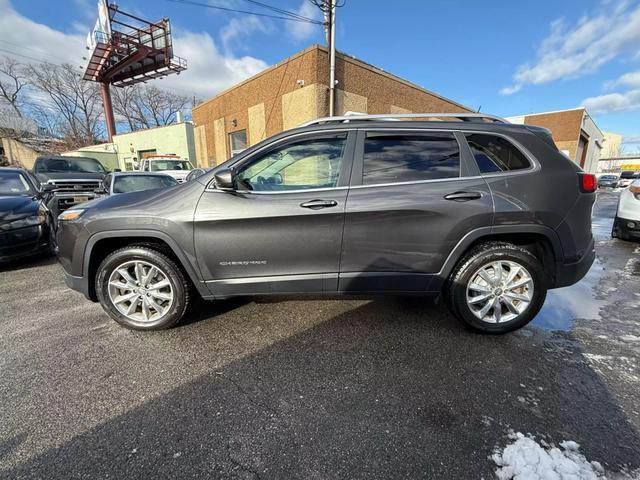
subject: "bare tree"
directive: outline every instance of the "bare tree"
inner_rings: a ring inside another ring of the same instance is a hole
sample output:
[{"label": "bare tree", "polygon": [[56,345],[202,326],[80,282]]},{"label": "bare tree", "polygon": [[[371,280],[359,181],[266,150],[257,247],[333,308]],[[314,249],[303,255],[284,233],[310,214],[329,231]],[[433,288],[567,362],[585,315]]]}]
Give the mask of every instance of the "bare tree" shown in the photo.
[{"label": "bare tree", "polygon": [[124,119],[132,131],[175,123],[177,113],[186,109],[190,101],[189,97],[175,94],[153,86],[139,85],[113,89],[112,94],[115,114]]},{"label": "bare tree", "polygon": [[100,94],[96,83],[83,81],[71,65],[57,66],[49,64],[40,64],[28,66],[28,73],[36,89],[45,94],[48,105],[44,106],[40,104],[39,114],[42,123],[52,128],[74,148],[97,143],[104,133],[104,127]]},{"label": "bare tree", "polygon": [[12,58],[6,57],[0,58],[0,99],[8,103],[18,117],[22,117],[23,113],[20,107],[23,99],[21,93],[29,83],[26,69],[24,65]]}]

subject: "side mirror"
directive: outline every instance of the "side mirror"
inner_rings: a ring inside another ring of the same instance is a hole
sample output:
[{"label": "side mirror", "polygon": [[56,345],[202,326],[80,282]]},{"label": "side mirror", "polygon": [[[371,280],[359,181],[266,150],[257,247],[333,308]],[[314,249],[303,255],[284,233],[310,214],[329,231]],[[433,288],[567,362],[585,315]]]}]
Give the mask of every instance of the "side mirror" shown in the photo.
[{"label": "side mirror", "polygon": [[41,184],[41,190],[43,193],[47,192],[51,192],[55,190],[56,188],[57,187],[53,184],[49,183],[43,183],[45,184]]},{"label": "side mirror", "polygon": [[95,194],[106,194],[107,192],[104,188],[100,187],[98,189],[97,187],[94,191]]},{"label": "side mirror", "polygon": [[229,191],[234,190],[234,172],[230,169],[222,169],[214,174],[214,181],[217,189],[222,190]]}]

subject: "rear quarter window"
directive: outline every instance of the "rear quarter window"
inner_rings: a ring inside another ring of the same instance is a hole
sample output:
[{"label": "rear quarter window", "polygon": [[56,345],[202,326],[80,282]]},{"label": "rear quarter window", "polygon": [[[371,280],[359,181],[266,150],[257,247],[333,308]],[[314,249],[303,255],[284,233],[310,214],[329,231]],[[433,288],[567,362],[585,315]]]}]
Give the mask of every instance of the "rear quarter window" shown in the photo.
[{"label": "rear quarter window", "polygon": [[493,173],[515,171],[529,168],[531,165],[528,159],[518,148],[505,138],[495,135],[487,134],[467,133],[465,137],[481,173]]}]

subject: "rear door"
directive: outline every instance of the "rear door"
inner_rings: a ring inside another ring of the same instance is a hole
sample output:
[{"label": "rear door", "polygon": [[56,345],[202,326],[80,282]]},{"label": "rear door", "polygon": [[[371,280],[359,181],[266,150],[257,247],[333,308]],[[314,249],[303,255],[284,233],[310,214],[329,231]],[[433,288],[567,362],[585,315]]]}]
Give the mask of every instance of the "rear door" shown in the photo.
[{"label": "rear door", "polygon": [[348,185],[356,133],[343,130],[320,133],[303,134],[284,139],[257,151],[232,166],[235,173],[235,189],[231,192],[208,188],[201,197],[195,213],[195,244],[198,261],[202,274],[214,295],[235,295],[280,292],[333,292],[337,290],[340,250]]},{"label": "rear door", "polygon": [[462,149],[463,139],[459,132],[415,129],[362,129],[358,133],[351,186],[347,201],[339,283],[339,290],[347,292],[375,292],[379,291],[422,292],[429,290],[429,283],[442,267],[449,253],[465,234],[477,227],[491,226],[493,210],[491,195],[466,146]]}]

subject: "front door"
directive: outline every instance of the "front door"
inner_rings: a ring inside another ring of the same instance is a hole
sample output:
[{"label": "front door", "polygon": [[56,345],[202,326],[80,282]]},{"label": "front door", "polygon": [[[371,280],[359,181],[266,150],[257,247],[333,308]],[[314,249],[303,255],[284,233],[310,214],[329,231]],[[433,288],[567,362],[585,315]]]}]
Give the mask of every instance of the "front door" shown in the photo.
[{"label": "front door", "polygon": [[421,292],[429,291],[429,285],[442,267],[449,253],[463,236],[476,227],[491,225],[493,212],[491,195],[466,147],[460,148],[464,138],[451,132],[437,131],[388,129],[361,131],[357,143],[351,187],[347,202],[340,273],[339,290],[347,292],[374,292],[378,291]]},{"label": "front door", "polygon": [[200,269],[213,294],[222,296],[269,293],[336,291],[344,216],[355,134],[343,130],[303,135],[278,141],[234,163],[235,190],[231,192],[207,188],[200,200],[195,213],[195,246]]}]

